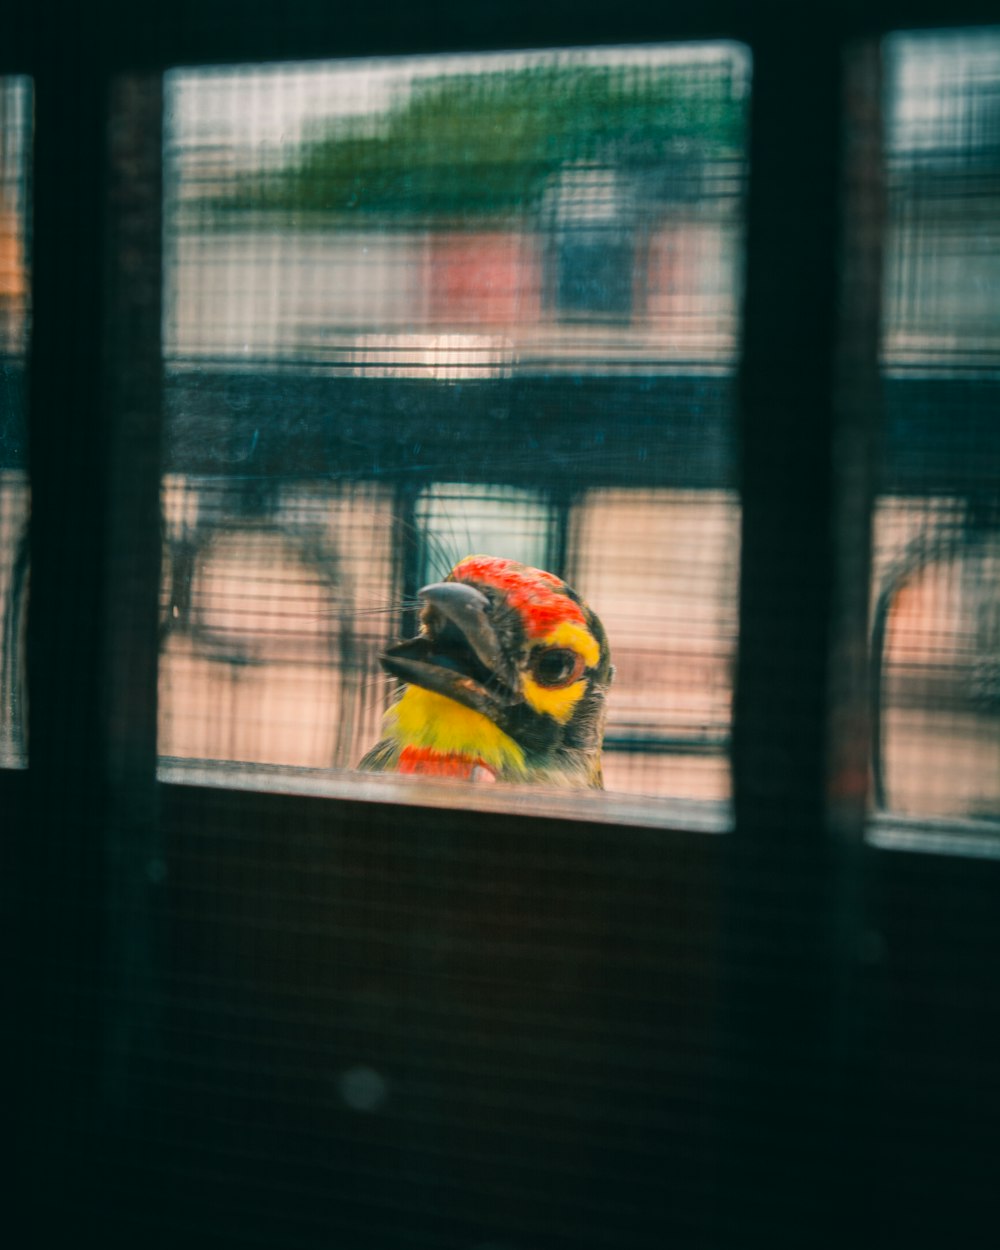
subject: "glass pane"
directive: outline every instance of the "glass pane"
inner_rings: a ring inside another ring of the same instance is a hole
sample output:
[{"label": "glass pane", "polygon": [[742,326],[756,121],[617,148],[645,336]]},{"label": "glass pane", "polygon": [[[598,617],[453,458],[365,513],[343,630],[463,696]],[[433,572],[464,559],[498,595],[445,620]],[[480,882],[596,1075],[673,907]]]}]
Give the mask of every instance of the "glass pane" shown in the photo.
[{"label": "glass pane", "polygon": [[557,516],[544,493],[502,487],[492,488],[465,483],[426,487],[417,499],[416,528],[422,547],[419,581],[424,584],[442,580],[456,563],[471,553],[486,553],[502,550],[508,558],[530,566],[546,568],[554,562]]},{"label": "glass pane", "polygon": [[1000,30],[898,34],[886,41],[886,130],[889,194],[882,347],[888,425],[881,490],[875,517],[874,624],[877,695],[875,798],[880,807],[919,816],[1000,817],[1000,491],[1000,162]]},{"label": "glass pane", "polygon": [[26,463],[25,371],[30,312],[29,200],[28,196],[32,117],[31,80],[21,77],[0,77],[0,627],[3,631],[0,658],[0,767],[26,766],[24,636],[27,583],[27,527],[30,507]]},{"label": "glass pane", "polygon": [[379,667],[378,652],[416,629],[417,592],[472,552],[516,560],[566,578],[608,624],[617,676],[609,698],[605,770],[618,791],[722,800],[729,797],[729,709],[736,612],[737,527],[732,378],[738,343],[749,58],[744,48],[724,43],[173,71],[167,81],[164,347],[168,381],[168,461],[164,487],[166,535],[160,743],[165,756],[351,768],[378,739],[380,719],[397,686]]},{"label": "glass pane", "polygon": [[602,604],[602,621],[614,643],[616,693],[610,704],[604,767],[608,789],[641,788],[641,792],[689,798],[716,798],[728,790],[728,746],[737,608],[733,591],[738,574],[740,513],[735,491],[606,489],[589,492],[577,507],[574,583],[589,601]]}]

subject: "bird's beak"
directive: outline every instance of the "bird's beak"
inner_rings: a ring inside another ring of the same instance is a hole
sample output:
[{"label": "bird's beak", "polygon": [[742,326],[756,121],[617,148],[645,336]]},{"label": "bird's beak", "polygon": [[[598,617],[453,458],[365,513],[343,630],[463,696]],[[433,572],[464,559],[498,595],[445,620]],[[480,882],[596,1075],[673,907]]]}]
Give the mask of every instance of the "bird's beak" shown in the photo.
[{"label": "bird's beak", "polygon": [[521,700],[518,677],[500,645],[490,619],[491,602],[480,591],[465,583],[445,582],[426,587],[418,593],[424,605],[421,613],[422,629],[418,636],[389,648],[379,659],[387,672],[403,681],[442,695],[495,719],[502,710]]}]

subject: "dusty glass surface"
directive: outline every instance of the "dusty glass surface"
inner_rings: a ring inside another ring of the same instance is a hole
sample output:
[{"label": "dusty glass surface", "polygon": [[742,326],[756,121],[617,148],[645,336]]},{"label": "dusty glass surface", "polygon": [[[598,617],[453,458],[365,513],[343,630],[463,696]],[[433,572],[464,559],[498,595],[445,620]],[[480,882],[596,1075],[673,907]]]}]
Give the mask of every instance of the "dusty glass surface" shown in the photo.
[{"label": "dusty glass surface", "polygon": [[27,227],[29,215],[29,171],[32,117],[31,84],[27,77],[0,77],[0,629],[0,767],[24,767],[27,763],[25,714],[24,629],[28,578],[27,529],[30,504],[26,465],[25,367],[30,323],[30,251]]},{"label": "dusty glass surface", "polygon": [[885,41],[888,210],[883,308],[882,358],[887,420],[881,487],[875,515],[873,631],[876,697],[875,802],[882,810],[935,817],[1000,817],[1000,425],[997,420],[1000,381],[1000,31],[972,30],[897,35]]},{"label": "dusty glass surface", "polygon": [[163,640],[160,671],[160,753],[165,757],[350,769],[373,743],[394,684],[379,668],[378,651],[414,629],[415,593],[472,551],[519,559],[567,578],[608,625],[617,677],[611,693],[604,765],[609,787],[632,794],[723,800],[729,796],[728,740],[736,619],[739,510],[733,430],[733,373],[738,349],[749,56],[741,46],[724,43],[173,71],[167,78],[164,349],[167,371]]}]

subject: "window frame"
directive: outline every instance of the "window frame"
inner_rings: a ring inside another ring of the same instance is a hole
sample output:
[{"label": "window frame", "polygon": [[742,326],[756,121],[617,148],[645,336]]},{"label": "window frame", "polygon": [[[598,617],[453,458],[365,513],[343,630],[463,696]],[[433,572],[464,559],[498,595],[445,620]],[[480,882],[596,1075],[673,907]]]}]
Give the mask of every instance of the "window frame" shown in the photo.
[{"label": "window frame", "polygon": [[[115,265],[128,241],[120,235],[125,215],[109,230],[103,217],[109,191],[120,198],[128,179],[111,189],[102,132],[113,79],[140,69],[156,75],[178,64],[531,46],[557,46],[564,41],[558,16],[534,14],[527,39],[520,11],[450,22],[451,6],[436,6],[437,22],[372,23],[361,14],[333,29],[318,4],[287,25],[230,28],[213,6],[156,37],[103,27],[93,72],[74,75],[88,87],[73,114],[55,83],[73,78],[74,42],[70,23],[63,38],[51,37],[31,55],[38,99],[36,199],[72,174],[82,192],[70,213],[66,203],[36,204],[35,235],[48,246],[37,250],[30,398],[33,445],[72,435],[66,464],[83,465],[96,490],[49,481],[50,466],[33,457],[33,655],[51,651],[30,679],[35,768],[44,768],[48,690],[80,691],[79,702],[96,715],[82,735],[100,757],[109,719],[93,659],[103,633],[130,672],[128,709],[112,716],[132,755],[155,734],[155,685],[148,670],[149,605],[141,606],[139,583],[107,590],[116,604],[131,601],[146,634],[141,648],[125,659],[136,629],[105,627],[112,616],[93,577],[88,592],[47,583],[48,491],[76,518],[77,550],[91,549],[96,564],[109,538],[102,531],[129,482],[132,513],[112,520],[122,534],[148,519],[151,466],[159,461],[160,430],[139,434],[131,408],[143,408],[152,426],[162,420],[162,370],[158,358],[159,322],[149,303],[159,289],[150,264],[141,303],[124,277],[114,290]],[[771,622],[792,621],[791,652],[813,650],[810,707],[822,709],[827,694],[815,677],[828,663],[825,637],[807,638],[800,625],[829,621],[835,559],[821,522],[833,490],[833,414],[824,412],[836,381],[836,328],[830,317],[840,298],[835,267],[841,243],[837,213],[841,49],[901,22],[934,21],[935,4],[887,6],[875,16],[829,15],[823,50],[827,78],[804,72],[794,84],[825,108],[809,124],[826,126],[827,142],[812,145],[827,154],[816,168],[783,181],[778,154],[794,148],[779,95],[791,85],[780,80],[798,61],[779,6],[718,3],[701,6],[697,20],[684,13],[636,20],[633,14],[609,15],[596,5],[573,11],[580,43],[720,37],[746,41],[754,54],[743,356],[740,368],[743,526],[739,679],[734,716],[734,752],[750,751],[737,791],[781,789],[781,775],[766,779],[779,755],[810,773],[810,805],[824,807],[826,744],[792,732],[781,745],[770,742],[766,707],[802,702],[802,673],[772,672],[767,654],[784,650],[775,638],[754,640],[755,594],[767,582],[765,564],[796,521],[813,556],[806,604],[797,584],[791,613],[774,599],[765,608]],[[46,591],[73,604],[83,631],[78,646],[38,638]],[[78,290],[105,291],[104,310],[80,335],[80,317],[49,295],[72,281]],[[75,131],[82,156],[69,171],[63,152],[50,152],[46,135]],[[145,456],[143,488],[131,468],[113,483],[107,465]],[[797,189],[806,191],[801,214],[788,212],[779,220],[772,207]],[[133,364],[115,379],[96,363],[107,359],[110,346]],[[971,4],[967,15],[939,14],[950,27],[981,19],[986,6]],[[55,362],[69,341],[80,343],[76,368],[60,369]],[[79,404],[81,388],[64,373],[83,382],[84,419],[75,423],[53,416]],[[149,129],[132,137],[132,164],[141,148],[148,163],[153,145]],[[823,417],[822,437],[793,413],[813,406]],[[778,369],[783,345],[795,343],[798,369]],[[129,577],[160,563],[151,541],[144,561],[135,560]],[[142,245],[150,256],[159,223],[147,215]],[[771,487],[796,480],[808,483],[795,500]],[[67,527],[53,526],[59,561],[66,556]],[[142,700],[136,700],[136,664],[144,671]],[[756,692],[758,665],[772,697]],[[82,44],[96,51],[98,28]],[[55,652],[62,656],[63,673],[56,679]],[[778,430],[775,411],[789,414]],[[783,472],[771,471],[778,452]],[[113,341],[128,326],[127,342]],[[805,217],[809,229],[793,233]]]},{"label": "window frame", "polygon": [[[0,772],[0,800],[15,812],[17,875],[31,904],[14,911],[28,953],[18,986],[43,1038],[60,1017],[45,984],[51,962],[71,950],[80,974],[80,1030],[102,1051],[109,985],[128,996],[153,948],[142,912],[150,887],[147,868],[200,820],[220,832],[264,807],[292,827],[301,812],[316,826],[315,798],[179,786],[156,781],[156,708],[159,450],[162,383],[159,355],[159,209],[142,196],[139,169],[156,189],[155,80],[174,65],[495,48],[587,43],[726,37],[750,44],[753,74],[741,405],[743,544],[733,758],[735,827],[727,839],[707,839],[682,823],[656,832],[622,821],[609,831],[554,818],[492,812],[471,824],[464,812],[322,799],[329,835],[387,837],[404,818],[414,839],[442,825],[453,839],[510,838],[521,831],[608,846],[609,872],[653,836],[662,863],[700,861],[723,894],[722,966],[727,1018],[760,1077],[737,1092],[744,1060],[734,1051],[721,1059],[733,1095],[724,1114],[732,1131],[769,1115],[794,1153],[807,1117],[831,1128],[810,1172],[818,1193],[832,1187],[844,1130],[836,1116],[840,1074],[857,1056],[856,1039],[834,1027],[857,1002],[857,935],[865,926],[864,882],[920,873],[902,849],[863,843],[866,783],[857,784],[858,744],[867,742],[863,674],[838,701],[828,678],[837,656],[864,667],[865,613],[841,592],[866,569],[837,542],[832,518],[863,514],[871,445],[864,429],[850,428],[836,400],[845,368],[870,369],[871,360],[842,360],[836,310],[841,304],[844,50],[897,27],[988,24],[996,15],[986,4],[926,2],[822,6],[816,55],[802,56],[802,33],[782,4],[703,0],[696,11],[648,14],[646,6],[514,4],[486,11],[439,3],[432,20],[412,6],[349,15],[316,2],[279,21],[258,18],[243,5],[204,3],[177,20],[167,4],[140,30],[124,5],[108,3],[95,22],[90,11],[24,16],[3,53],[12,68],[35,79],[33,332],[29,376],[32,589],[29,616],[30,761],[27,773]],[[767,1224],[756,1197],[773,1157],[754,1161],[733,1147],[728,1162],[733,1218]],[[96,1057],[83,1070],[53,1064],[51,1103],[101,1085],[108,1073]],[[858,440],[859,485],[835,454],[843,436]],[[810,1057],[803,1081],[786,1081],[785,1061],[794,1052]],[[28,1137],[26,1157],[51,1158],[43,1126]],[[783,551],[785,572],[810,556],[806,577],[774,576],[775,551]],[[847,788],[830,796],[831,755]],[[59,1050],[51,1039],[32,1060],[43,1067]],[[106,127],[112,102],[119,120],[108,154]],[[949,860],[952,879],[966,881],[966,866]],[[750,968],[740,954],[749,942],[759,962]],[[805,964],[813,973],[804,1001],[800,970]],[[804,139],[823,150],[801,161]],[[790,646],[796,664],[774,662]]]}]

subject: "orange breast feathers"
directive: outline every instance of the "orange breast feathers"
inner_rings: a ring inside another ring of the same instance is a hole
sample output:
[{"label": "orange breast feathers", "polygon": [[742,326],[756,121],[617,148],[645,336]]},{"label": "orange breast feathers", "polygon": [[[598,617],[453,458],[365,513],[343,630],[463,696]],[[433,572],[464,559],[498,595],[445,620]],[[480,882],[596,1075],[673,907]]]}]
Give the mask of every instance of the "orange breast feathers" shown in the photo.
[{"label": "orange breast feathers", "polygon": [[453,752],[442,752],[426,747],[406,746],[399,756],[398,769],[399,773],[455,778],[480,782],[493,782],[497,780],[496,773],[484,760]]}]

